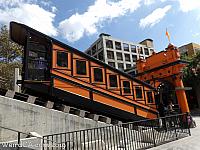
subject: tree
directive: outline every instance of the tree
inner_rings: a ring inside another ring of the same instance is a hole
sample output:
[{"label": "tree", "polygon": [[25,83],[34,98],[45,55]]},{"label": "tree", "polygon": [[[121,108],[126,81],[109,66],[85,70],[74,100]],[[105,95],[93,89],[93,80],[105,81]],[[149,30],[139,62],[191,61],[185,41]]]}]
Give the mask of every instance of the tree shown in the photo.
[{"label": "tree", "polygon": [[187,67],[185,68],[184,73],[184,81],[190,84],[196,86],[194,85],[199,85],[200,83],[200,52],[198,53],[197,54],[197,55],[192,56],[194,57],[188,58],[186,59],[189,60],[189,63]]},{"label": "tree", "polygon": [[9,32],[6,25],[4,25],[1,27],[0,34],[0,58],[1,62],[3,62],[10,63],[14,61],[18,61],[21,60],[22,52],[22,48],[23,50],[22,46],[20,46],[12,41],[10,40],[9,36]]},{"label": "tree", "polygon": [[200,91],[199,93],[200,89],[200,52],[198,53],[192,57],[186,59],[190,61],[189,62],[188,66],[184,69],[184,73],[183,80],[185,85],[187,86],[191,86],[193,89],[194,92],[195,90],[197,100],[198,102],[199,107],[200,105]]},{"label": "tree", "polygon": [[9,33],[8,29],[6,25],[2,25],[0,31],[0,88],[11,89],[13,89],[14,79],[14,68],[20,68],[21,71],[22,66],[21,62],[22,58],[23,47],[13,42],[9,37]]}]

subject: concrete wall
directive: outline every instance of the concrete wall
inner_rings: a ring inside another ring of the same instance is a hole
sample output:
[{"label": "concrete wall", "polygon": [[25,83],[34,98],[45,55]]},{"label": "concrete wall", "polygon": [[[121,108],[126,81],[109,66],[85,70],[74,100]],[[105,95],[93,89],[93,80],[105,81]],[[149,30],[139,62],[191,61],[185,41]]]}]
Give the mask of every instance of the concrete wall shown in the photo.
[{"label": "concrete wall", "polygon": [[[44,135],[64,132],[82,129],[90,128],[94,127],[105,126],[106,124],[102,122],[98,122],[93,120],[66,113],[55,110],[50,109],[40,106],[35,105],[5,97],[1,96],[0,97],[0,126],[6,127],[21,131],[27,133],[32,132],[36,132],[41,135],[43,136]],[[4,130],[6,129],[0,129],[0,142],[14,140],[17,138],[17,134],[13,132]]]}]

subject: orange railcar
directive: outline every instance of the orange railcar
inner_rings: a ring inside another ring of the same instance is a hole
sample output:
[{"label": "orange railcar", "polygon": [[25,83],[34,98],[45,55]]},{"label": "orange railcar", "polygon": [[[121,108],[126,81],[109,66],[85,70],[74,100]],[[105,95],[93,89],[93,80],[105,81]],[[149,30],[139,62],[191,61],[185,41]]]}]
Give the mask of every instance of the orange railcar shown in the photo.
[{"label": "orange railcar", "polygon": [[56,102],[84,109],[92,112],[101,114],[125,121],[130,121],[145,118],[156,118],[158,114],[156,108],[154,94],[154,88],[148,84],[130,76],[129,75],[114,68],[90,56],[71,47],[56,40],[33,29],[25,25],[14,22],[10,22],[10,33],[12,40],[25,47],[24,52],[22,82],[23,88],[25,88],[27,92],[37,93]]}]

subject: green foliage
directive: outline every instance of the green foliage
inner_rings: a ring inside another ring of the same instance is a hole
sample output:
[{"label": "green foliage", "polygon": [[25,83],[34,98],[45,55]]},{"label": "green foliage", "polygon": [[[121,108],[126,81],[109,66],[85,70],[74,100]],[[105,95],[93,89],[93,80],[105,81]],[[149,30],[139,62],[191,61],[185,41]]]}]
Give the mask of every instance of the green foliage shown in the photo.
[{"label": "green foliage", "polygon": [[0,83],[0,88],[9,89],[13,90],[14,80],[14,74],[15,68],[20,68],[20,72],[21,72],[22,64],[18,62],[9,63],[1,62],[0,63],[0,80],[1,78]]},{"label": "green foliage", "polygon": [[192,57],[187,59],[190,59],[190,63],[189,64],[184,70],[184,76],[183,81],[188,85],[192,86],[196,86],[200,84],[200,52],[198,53]]},{"label": "green foliage", "polygon": [[9,36],[9,32],[6,25],[5,25],[1,27],[0,34],[0,61],[3,62],[10,63],[14,61],[18,61],[21,60],[22,52],[23,47],[22,47],[15,43],[10,40]]},{"label": "green foliage", "polygon": [[13,89],[14,79],[14,68],[20,68],[21,71],[22,66],[21,61],[22,57],[23,47],[17,44],[10,40],[9,36],[9,32],[7,26],[3,25],[5,26],[1,26],[0,33],[0,88],[11,89]]}]

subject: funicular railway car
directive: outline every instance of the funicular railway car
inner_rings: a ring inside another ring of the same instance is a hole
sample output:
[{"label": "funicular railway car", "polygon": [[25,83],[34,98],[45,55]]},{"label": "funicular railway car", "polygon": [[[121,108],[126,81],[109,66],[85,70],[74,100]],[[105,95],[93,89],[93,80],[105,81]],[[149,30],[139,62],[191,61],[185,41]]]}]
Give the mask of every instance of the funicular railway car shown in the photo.
[{"label": "funicular railway car", "polygon": [[23,72],[22,73],[22,86],[28,92],[34,92],[39,94],[54,101],[82,109],[87,110],[91,112],[108,116],[124,121],[131,121],[143,118],[156,118],[158,114],[155,103],[154,94],[155,89],[148,84],[130,76],[129,75],[110,66],[86,54],[37,31],[25,25],[14,22],[10,22],[10,35],[12,40],[19,44],[24,46]]}]

